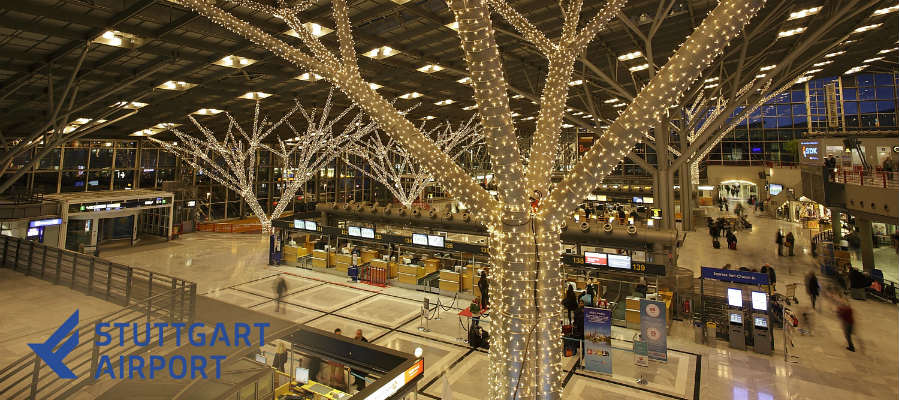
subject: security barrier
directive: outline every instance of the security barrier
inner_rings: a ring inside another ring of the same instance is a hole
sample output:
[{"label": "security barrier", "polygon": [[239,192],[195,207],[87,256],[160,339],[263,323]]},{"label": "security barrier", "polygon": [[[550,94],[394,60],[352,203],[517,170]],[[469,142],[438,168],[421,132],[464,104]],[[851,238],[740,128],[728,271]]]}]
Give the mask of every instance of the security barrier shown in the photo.
[{"label": "security barrier", "polygon": [[387,287],[387,268],[371,266],[368,262],[360,267],[359,280],[364,283],[376,286],[383,287]]}]

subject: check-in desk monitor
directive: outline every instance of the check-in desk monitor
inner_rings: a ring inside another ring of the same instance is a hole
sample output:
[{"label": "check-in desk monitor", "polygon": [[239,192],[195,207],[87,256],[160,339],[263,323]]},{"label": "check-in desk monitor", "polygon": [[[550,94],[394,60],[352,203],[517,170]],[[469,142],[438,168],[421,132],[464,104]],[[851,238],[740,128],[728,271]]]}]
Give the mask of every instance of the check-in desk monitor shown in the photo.
[{"label": "check-in desk monitor", "polygon": [[729,308],[728,312],[729,318],[729,343],[731,348],[740,349],[745,349],[746,345],[745,330],[743,319],[743,303],[742,290],[734,288],[727,288],[727,299]]},{"label": "check-in desk monitor", "polygon": [[753,350],[760,354],[770,355],[773,351],[773,343],[771,330],[769,327],[768,302],[768,295],[763,292],[751,291],[753,314],[752,313],[753,323]]}]

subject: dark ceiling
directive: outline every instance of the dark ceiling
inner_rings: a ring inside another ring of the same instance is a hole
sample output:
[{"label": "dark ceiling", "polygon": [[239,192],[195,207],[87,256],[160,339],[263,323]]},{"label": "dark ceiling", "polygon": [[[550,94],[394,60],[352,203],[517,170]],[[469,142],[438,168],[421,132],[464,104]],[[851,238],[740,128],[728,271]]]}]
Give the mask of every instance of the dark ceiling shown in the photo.
[{"label": "dark ceiling", "polygon": [[[73,106],[82,108],[70,118],[95,118],[116,102],[138,100],[148,104],[135,115],[93,133],[92,137],[121,138],[161,122],[187,123],[186,115],[200,108],[226,109],[241,116],[251,113],[255,102],[237,97],[252,90],[274,94],[262,104],[273,115],[288,108],[295,97],[308,107],[321,106],[330,88],[324,81],[310,82],[294,79],[304,72],[170,0],[6,0],[0,8],[0,129],[6,137],[26,136],[38,129],[49,114],[48,83],[52,81],[56,104],[86,45],[110,29],[138,37],[141,44],[130,49],[92,42],[75,80],[77,90]],[[439,120],[463,121],[475,111],[462,110],[473,103],[469,86],[456,82],[466,74],[456,33],[445,25],[453,22],[452,14],[442,0],[412,0],[402,5],[386,0],[348,0],[362,74],[370,81],[384,86],[378,91],[390,99],[415,90],[424,96],[414,100],[397,100],[400,108],[422,103],[409,115],[416,119],[432,114]],[[801,1],[771,0],[745,29],[750,41],[743,47],[744,38],[737,38],[705,77],[720,76],[722,93],[746,83],[764,65],[775,64],[789,52],[821,50],[843,40],[840,54],[813,76],[838,75],[885,50],[896,47],[898,20],[895,12],[872,16],[874,10],[897,5],[895,0],[869,1]],[[631,1],[624,10],[627,20],[618,17],[591,44],[573,79],[586,83],[572,86],[568,105],[572,108],[569,122],[583,126],[614,118],[619,109],[603,101],[631,96],[649,80],[649,70],[630,72],[628,68],[645,63],[645,57],[620,62],[617,56],[637,50],[647,53],[643,36],[648,36],[656,14],[663,16],[651,41],[653,64],[661,66],[718,1],[713,0]],[[537,114],[531,99],[538,99],[546,66],[545,59],[495,13],[494,22],[511,93],[525,96],[512,100],[512,108],[523,118]],[[537,0],[511,3],[552,39],[560,34],[561,18],[557,1]],[[281,21],[219,0],[218,5],[299,46],[299,40],[283,34],[288,28]],[[857,16],[839,22],[840,27],[803,45],[803,38],[842,7],[864,7]],[[305,20],[333,28],[328,0],[301,14]],[[239,70],[212,64],[228,54],[257,60]],[[378,61],[365,57],[361,53],[387,44],[401,53]],[[869,70],[895,70],[896,51],[885,53],[885,60],[870,62]],[[182,92],[155,88],[169,80],[189,82],[198,85]],[[586,20],[606,2],[586,0],[581,20]],[[788,21],[791,12],[822,5],[818,14]],[[415,69],[432,62],[447,69],[427,75]],[[778,39],[778,32],[797,27],[808,27],[806,32]],[[336,35],[332,32],[321,39],[329,48],[336,49]],[[533,129],[533,121],[519,121],[522,134]],[[858,26],[882,24],[866,32],[851,34]],[[456,102],[443,107],[432,104],[445,98]],[[337,94],[336,103],[345,105],[348,100]],[[225,120],[222,115],[200,119]]]}]

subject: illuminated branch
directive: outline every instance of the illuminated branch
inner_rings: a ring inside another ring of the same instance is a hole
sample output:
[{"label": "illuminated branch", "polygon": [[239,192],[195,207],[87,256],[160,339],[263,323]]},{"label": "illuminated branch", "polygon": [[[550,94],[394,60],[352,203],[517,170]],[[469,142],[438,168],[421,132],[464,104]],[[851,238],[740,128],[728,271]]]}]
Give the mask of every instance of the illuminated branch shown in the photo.
[{"label": "illuminated branch", "polygon": [[[260,102],[257,101],[250,131],[246,131],[230,113],[226,113],[228,126],[221,141],[216,137],[214,132],[197,121],[192,115],[188,117],[202,135],[198,138],[179,130],[172,130],[179,142],[166,142],[150,137],[167,151],[177,155],[196,170],[201,171],[211,179],[239,194],[262,224],[264,234],[270,231],[272,221],[278,218],[292,201],[300,187],[358,138],[375,130],[377,126],[372,122],[364,122],[362,112],[357,113],[354,118],[344,121],[344,117],[355,107],[349,107],[333,119],[329,119],[331,104],[330,93],[317,121],[315,112],[309,113],[298,102],[280,119],[272,123],[265,117],[260,120]],[[259,202],[256,191],[257,155],[259,151],[269,151],[277,161],[282,173],[278,186],[280,190],[280,200],[270,215]],[[267,142],[274,142],[275,146],[264,143],[280,126],[285,126],[293,135],[285,140],[278,137]],[[306,132],[299,132],[289,120],[298,110],[306,120]],[[346,124],[342,131],[334,132],[334,126],[339,120]]]},{"label": "illuminated branch", "polygon": [[[368,141],[357,143],[349,147],[345,155],[347,164],[385,186],[397,199],[400,203],[407,207],[415,201],[434,178],[424,167],[415,161],[411,154],[392,138],[385,139],[375,133]],[[450,123],[431,129],[427,135],[454,161],[470,149],[483,143],[483,139],[474,117],[454,130]],[[355,162],[348,156],[359,156],[362,162]]]},{"label": "illuminated branch", "polygon": [[493,8],[498,13],[521,34],[524,39],[535,46],[541,53],[548,57],[557,50],[557,45],[553,43],[525,17],[504,0],[486,0]]},{"label": "illuminated branch", "polygon": [[352,33],[350,20],[348,14],[346,0],[332,0],[332,12],[333,18],[336,24],[336,28],[341,56],[342,60],[349,69],[358,73],[358,66]]}]

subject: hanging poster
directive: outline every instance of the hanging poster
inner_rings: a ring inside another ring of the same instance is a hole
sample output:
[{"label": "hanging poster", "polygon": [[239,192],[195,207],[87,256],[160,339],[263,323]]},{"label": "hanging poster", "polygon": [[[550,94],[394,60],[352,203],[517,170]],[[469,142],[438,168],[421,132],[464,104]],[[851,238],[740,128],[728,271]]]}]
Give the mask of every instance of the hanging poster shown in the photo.
[{"label": "hanging poster", "polygon": [[640,311],[641,332],[642,340],[646,342],[648,351],[648,356],[650,360],[667,362],[667,336],[666,313],[666,307],[664,302],[644,299],[640,299]]},{"label": "hanging poster", "polygon": [[606,309],[584,307],[584,355],[585,369],[592,371],[607,374],[612,374],[611,317],[611,311]]}]

